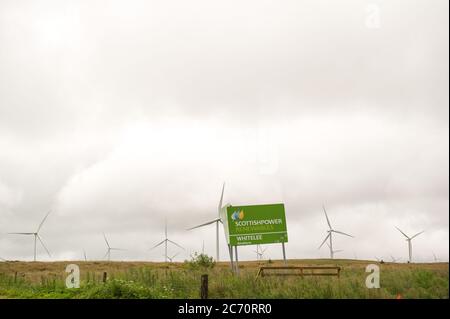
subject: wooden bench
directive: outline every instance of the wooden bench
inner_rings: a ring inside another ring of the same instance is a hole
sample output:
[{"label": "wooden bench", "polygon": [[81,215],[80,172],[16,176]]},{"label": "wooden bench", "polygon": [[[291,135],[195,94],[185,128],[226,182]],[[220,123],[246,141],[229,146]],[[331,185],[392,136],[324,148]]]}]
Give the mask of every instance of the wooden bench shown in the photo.
[{"label": "wooden bench", "polygon": [[[302,278],[305,276],[335,276],[340,278],[340,274],[341,268],[337,266],[275,266],[273,267],[260,267],[258,272],[256,278],[267,276],[301,276]],[[289,272],[278,272],[280,271],[284,271],[286,270]]]}]

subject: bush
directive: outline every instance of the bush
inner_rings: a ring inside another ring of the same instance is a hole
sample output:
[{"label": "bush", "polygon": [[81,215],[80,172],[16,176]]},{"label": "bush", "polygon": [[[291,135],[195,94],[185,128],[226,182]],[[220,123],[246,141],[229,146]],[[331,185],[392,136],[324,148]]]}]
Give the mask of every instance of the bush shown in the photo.
[{"label": "bush", "polygon": [[191,260],[185,260],[185,263],[189,268],[194,269],[201,269],[205,270],[214,268],[215,264],[214,258],[202,253],[200,254],[199,255],[196,251],[193,256],[192,254],[191,256]]}]

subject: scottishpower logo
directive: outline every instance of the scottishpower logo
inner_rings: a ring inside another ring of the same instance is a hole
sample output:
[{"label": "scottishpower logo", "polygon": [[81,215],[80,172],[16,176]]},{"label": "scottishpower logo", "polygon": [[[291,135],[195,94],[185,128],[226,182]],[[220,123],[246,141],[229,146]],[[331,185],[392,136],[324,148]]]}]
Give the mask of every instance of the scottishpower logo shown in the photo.
[{"label": "scottishpower logo", "polygon": [[236,221],[243,220],[244,216],[244,214],[243,210],[236,210],[238,211],[234,211],[231,217],[232,219],[232,220]]}]

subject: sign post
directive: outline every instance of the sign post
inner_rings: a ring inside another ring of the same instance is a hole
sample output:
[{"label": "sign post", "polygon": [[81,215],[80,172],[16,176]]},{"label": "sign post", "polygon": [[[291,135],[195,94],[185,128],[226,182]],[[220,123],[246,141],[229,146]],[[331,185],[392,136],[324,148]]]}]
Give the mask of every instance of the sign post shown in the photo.
[{"label": "sign post", "polygon": [[288,240],[284,204],[268,204],[264,205],[259,205],[237,206],[227,205],[222,211],[221,217],[224,225],[225,234],[230,248],[230,257],[233,269],[233,245],[235,248],[234,255],[234,259],[236,263],[236,272],[238,272],[238,259],[237,246],[250,245],[281,243],[282,247],[283,257],[285,264],[287,263],[285,249],[285,244]]}]

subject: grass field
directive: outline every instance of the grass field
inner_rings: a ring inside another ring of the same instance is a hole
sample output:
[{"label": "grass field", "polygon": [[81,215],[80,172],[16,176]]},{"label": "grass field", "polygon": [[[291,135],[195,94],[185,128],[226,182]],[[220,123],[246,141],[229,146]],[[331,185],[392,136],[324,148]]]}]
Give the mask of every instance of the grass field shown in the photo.
[{"label": "grass field", "polygon": [[[114,262],[0,262],[0,298],[182,298],[199,298],[201,273],[209,273],[209,298],[399,298],[449,298],[449,274],[448,263],[403,264],[395,263],[379,264],[381,288],[377,289],[367,289],[365,285],[366,274],[365,267],[374,261],[334,260],[318,260],[289,260],[289,265],[336,265],[342,267],[341,277],[307,277],[303,278],[295,276],[273,277],[265,277],[255,280],[256,274],[260,266],[270,266],[281,265],[281,261],[267,262],[240,262],[240,272],[238,276],[232,274],[228,263],[217,263],[213,269],[193,269],[184,263]],[[81,287],[77,289],[66,289],[65,284],[65,267],[71,263],[79,264],[81,276]],[[104,271],[109,275],[105,284],[102,280]]]}]

